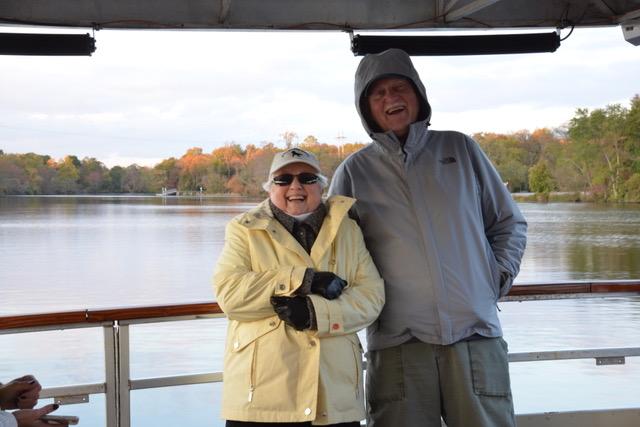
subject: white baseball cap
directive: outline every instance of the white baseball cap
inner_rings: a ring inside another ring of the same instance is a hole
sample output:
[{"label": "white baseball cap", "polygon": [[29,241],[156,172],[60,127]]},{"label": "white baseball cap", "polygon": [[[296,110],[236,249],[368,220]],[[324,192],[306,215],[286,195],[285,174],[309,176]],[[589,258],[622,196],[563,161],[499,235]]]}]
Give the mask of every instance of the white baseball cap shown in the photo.
[{"label": "white baseball cap", "polygon": [[311,153],[299,148],[292,148],[275,154],[270,168],[269,175],[270,177],[275,172],[287,165],[294,163],[304,163],[309,165],[314,168],[320,174],[320,167],[318,159]]}]

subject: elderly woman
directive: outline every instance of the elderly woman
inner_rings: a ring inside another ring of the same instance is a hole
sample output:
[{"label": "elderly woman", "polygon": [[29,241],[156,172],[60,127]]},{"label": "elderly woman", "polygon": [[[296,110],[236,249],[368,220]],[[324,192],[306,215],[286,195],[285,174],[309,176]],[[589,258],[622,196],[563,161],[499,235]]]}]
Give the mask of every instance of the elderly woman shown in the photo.
[{"label": "elderly woman", "polygon": [[365,418],[362,373],[362,348],[356,332],[371,324],[377,317],[384,303],[383,282],[365,246],[359,226],[347,216],[354,199],[338,196],[322,201],[322,190],[328,184],[314,155],[297,147],[275,155],[265,187],[270,197],[250,211],[235,218],[227,225],[225,245],[218,262],[214,278],[217,300],[229,320],[225,356],[222,412],[227,427],[256,425],[285,426],[323,425],[353,427]]}]

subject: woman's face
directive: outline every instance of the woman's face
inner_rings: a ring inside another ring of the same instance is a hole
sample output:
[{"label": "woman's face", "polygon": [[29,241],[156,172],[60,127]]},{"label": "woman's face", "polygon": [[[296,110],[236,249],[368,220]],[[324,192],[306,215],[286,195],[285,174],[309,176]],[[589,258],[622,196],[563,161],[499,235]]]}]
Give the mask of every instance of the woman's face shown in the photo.
[{"label": "woman's face", "polygon": [[299,179],[298,175],[305,173],[317,175],[316,170],[308,164],[302,163],[293,163],[283,167],[274,173],[272,177],[277,177],[289,174],[296,176],[289,185],[279,185],[272,182],[269,191],[269,196],[272,203],[277,207],[289,215],[298,215],[315,211],[319,206],[322,200],[322,191],[321,186],[318,180],[312,184],[302,184]]}]

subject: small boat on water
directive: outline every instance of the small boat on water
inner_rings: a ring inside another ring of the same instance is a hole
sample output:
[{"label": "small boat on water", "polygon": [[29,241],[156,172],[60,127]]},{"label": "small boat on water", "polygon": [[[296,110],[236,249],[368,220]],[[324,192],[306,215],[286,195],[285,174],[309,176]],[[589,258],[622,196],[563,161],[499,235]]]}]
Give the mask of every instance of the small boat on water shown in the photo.
[{"label": "small boat on water", "polygon": [[178,194],[178,190],[175,188],[171,188],[171,189],[163,187],[161,192],[160,193],[156,193],[156,196],[164,197],[171,196],[177,196]]}]

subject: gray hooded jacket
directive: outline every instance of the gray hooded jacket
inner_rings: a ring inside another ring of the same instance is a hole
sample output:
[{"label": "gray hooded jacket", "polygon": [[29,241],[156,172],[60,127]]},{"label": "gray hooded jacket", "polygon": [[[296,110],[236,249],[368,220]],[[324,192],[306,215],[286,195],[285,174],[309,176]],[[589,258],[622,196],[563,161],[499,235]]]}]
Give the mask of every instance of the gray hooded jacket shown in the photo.
[{"label": "gray hooded jacket", "polygon": [[[414,337],[429,343],[448,345],[476,334],[488,337],[502,336],[502,332],[497,313],[497,299],[508,292],[518,271],[526,242],[526,221],[493,166],[474,140],[460,132],[428,130],[431,111],[424,86],[406,53],[395,48],[378,54],[366,56],[357,68],[355,82],[355,102],[364,126],[374,142],[344,160],[335,172],[329,192],[357,198],[353,211],[362,228],[367,246],[385,282],[386,303],[379,318],[367,331],[369,350],[376,350],[400,344]],[[364,94],[368,86],[378,78],[400,75],[412,82],[420,100],[419,120],[411,125],[405,144],[400,143],[393,132],[383,133],[371,119]]]}]

